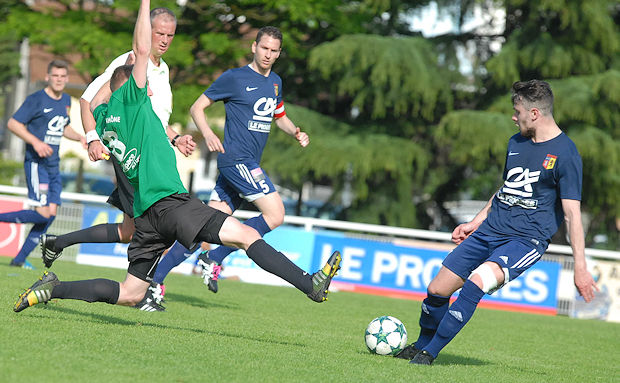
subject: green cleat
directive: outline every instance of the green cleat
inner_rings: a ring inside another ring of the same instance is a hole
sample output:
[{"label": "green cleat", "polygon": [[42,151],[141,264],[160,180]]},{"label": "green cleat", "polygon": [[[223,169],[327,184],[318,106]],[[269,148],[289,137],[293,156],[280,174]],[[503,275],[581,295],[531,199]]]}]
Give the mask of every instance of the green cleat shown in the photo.
[{"label": "green cleat", "polygon": [[311,292],[307,294],[308,297],[316,302],[320,303],[327,300],[328,289],[332,279],[340,268],[340,264],[342,259],[339,251],[335,251],[330,257],[323,268],[312,275],[312,281],[313,287]]},{"label": "green cleat", "polygon": [[43,275],[28,289],[21,294],[20,295],[14,305],[14,311],[19,312],[33,305],[41,303],[47,303],[51,298],[51,293],[54,287],[60,284],[60,282],[55,274],[52,272],[45,271]]}]

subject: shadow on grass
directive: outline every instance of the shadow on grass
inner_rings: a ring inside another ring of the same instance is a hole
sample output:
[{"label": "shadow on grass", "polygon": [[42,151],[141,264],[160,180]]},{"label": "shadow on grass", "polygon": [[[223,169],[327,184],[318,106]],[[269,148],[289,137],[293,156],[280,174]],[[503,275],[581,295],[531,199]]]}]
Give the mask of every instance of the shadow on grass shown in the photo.
[{"label": "shadow on grass", "polygon": [[[141,320],[134,321],[108,315],[81,311],[55,305],[48,305],[47,310],[54,311],[79,317],[79,321],[84,321],[83,317],[95,323],[108,323],[117,325],[137,327],[149,327],[168,330],[177,330],[191,332],[199,334],[205,334],[238,339],[242,339],[264,343],[291,346],[306,347],[306,344],[295,342],[288,342],[255,337],[215,330],[186,327],[171,326],[160,323],[150,322]],[[48,315],[40,315],[44,313],[31,313],[31,317],[36,317],[42,319],[49,319]],[[158,313],[144,313],[148,315],[166,315]],[[64,318],[55,318],[59,320]],[[71,321],[69,318],[65,320]]]},{"label": "shadow on grass", "polygon": [[[478,366],[492,364],[487,361],[475,358],[465,357],[460,355],[456,355],[444,353],[441,353],[437,359],[433,363],[433,365],[461,365]],[[401,359],[393,357],[394,359],[403,363],[409,363],[408,360]],[[363,355],[367,355],[371,354],[365,350],[363,351],[359,351],[358,354]]]},{"label": "shadow on grass", "polygon": [[[208,301],[203,300],[205,299],[197,298],[194,296],[170,292],[166,292],[165,297],[166,302],[178,302],[186,304],[194,307],[201,308],[215,308],[234,309],[238,310],[239,306],[234,304]],[[208,292],[209,294],[213,295],[212,293]],[[203,290],[208,291],[206,288]]]},{"label": "shadow on grass", "polygon": [[441,353],[435,361],[434,361],[433,365],[462,365],[479,366],[491,364],[490,362],[485,360],[457,355],[445,353]]}]

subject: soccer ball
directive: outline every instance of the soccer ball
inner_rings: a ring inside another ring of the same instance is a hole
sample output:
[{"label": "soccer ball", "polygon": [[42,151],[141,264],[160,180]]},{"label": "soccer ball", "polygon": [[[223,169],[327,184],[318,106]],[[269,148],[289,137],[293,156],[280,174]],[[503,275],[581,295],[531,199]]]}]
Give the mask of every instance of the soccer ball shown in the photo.
[{"label": "soccer ball", "polygon": [[370,322],[365,332],[365,340],[368,350],[372,353],[383,355],[394,355],[401,351],[406,346],[407,340],[407,332],[403,323],[397,318],[390,316],[380,316]]}]

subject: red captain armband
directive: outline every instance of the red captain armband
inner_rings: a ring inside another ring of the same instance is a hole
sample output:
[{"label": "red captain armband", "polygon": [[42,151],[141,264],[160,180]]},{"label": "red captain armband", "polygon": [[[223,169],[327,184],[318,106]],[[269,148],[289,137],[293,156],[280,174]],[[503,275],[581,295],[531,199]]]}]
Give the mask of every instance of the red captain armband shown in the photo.
[{"label": "red captain armband", "polygon": [[285,117],[286,113],[283,102],[282,100],[277,106],[275,111],[274,113],[274,117],[277,118]]}]

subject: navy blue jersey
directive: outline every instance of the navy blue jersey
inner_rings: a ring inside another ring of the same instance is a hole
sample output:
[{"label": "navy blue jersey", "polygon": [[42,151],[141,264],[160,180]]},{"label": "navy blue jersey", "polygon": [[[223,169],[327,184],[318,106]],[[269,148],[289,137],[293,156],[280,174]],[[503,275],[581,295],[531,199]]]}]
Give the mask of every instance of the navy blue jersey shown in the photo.
[{"label": "navy blue jersey", "polygon": [[53,153],[52,155],[43,159],[37,154],[32,145],[26,144],[25,160],[40,162],[44,161],[49,164],[57,164],[59,161],[58,149],[66,126],[70,123],[68,111],[71,104],[71,100],[68,94],[63,93],[60,99],[56,100],[50,97],[43,89],[28,96],[24,102],[12,117],[26,126],[28,131],[42,141],[51,146]]},{"label": "navy blue jersey", "polygon": [[510,138],[503,177],[505,183],[493,198],[492,207],[487,218],[479,228],[482,232],[497,235],[523,237],[543,243],[548,242],[558,229],[564,217],[560,199],[581,200],[582,178],[582,161],[575,145],[566,134],[562,133],[549,141],[537,143],[516,133]]},{"label": "navy blue jersey", "polygon": [[277,107],[282,104],[282,82],[280,77],[273,71],[266,77],[256,72],[248,66],[227,70],[203,93],[214,101],[223,100],[226,113],[224,146],[225,152],[218,155],[218,167],[232,166],[240,162],[254,162],[259,163],[270,132],[271,124]]}]

